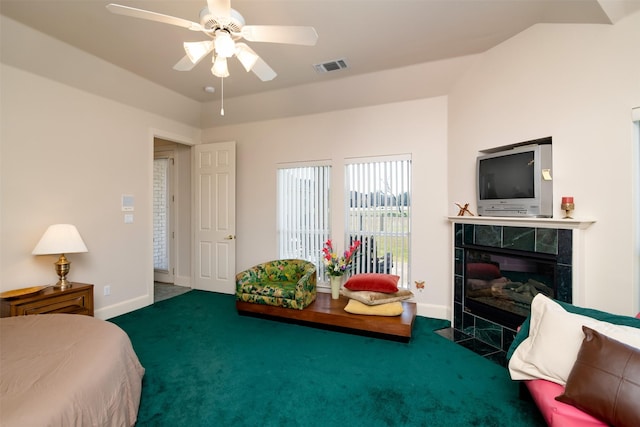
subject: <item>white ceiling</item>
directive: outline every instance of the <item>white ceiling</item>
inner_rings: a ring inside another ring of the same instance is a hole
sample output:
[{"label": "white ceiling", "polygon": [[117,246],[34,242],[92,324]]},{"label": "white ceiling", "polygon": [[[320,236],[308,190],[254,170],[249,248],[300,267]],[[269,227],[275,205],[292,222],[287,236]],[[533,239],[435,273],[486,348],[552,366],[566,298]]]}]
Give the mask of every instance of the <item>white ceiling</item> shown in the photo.
[{"label": "white ceiling", "polygon": [[[318,43],[313,47],[264,43],[247,43],[279,74],[273,81],[262,82],[252,73],[246,73],[235,59],[230,60],[230,77],[225,79],[224,96],[228,98],[328,80],[483,52],[537,23],[587,23],[610,24],[611,20],[597,0],[322,0],[256,1],[232,0],[230,5],[242,14],[247,24],[294,25],[314,26],[319,36]],[[203,92],[204,86],[214,86],[219,93],[220,80],[211,74],[209,60],[205,59],[190,72],[173,71],[172,67],[184,54],[182,42],[208,39],[205,35],[175,26],[112,14],[105,7],[110,1],[90,0],[0,0],[0,13],[192,99],[203,102],[214,100],[219,95]],[[113,0],[114,3],[148,10],[197,22],[199,11],[206,5],[206,1],[147,0]],[[320,74],[314,70],[313,64],[344,58],[350,67],[346,70]],[[627,1],[627,8],[638,9],[640,0]]]}]

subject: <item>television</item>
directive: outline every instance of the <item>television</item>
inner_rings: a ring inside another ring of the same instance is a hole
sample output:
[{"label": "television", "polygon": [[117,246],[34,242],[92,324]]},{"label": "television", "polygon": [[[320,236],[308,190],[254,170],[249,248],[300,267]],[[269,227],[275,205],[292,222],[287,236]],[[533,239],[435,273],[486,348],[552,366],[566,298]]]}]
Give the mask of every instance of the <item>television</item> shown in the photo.
[{"label": "television", "polygon": [[477,207],[479,216],[524,217],[553,217],[553,191],[551,171],[552,167],[552,152],[551,137],[492,151],[486,151],[477,158],[476,170],[477,182]]}]

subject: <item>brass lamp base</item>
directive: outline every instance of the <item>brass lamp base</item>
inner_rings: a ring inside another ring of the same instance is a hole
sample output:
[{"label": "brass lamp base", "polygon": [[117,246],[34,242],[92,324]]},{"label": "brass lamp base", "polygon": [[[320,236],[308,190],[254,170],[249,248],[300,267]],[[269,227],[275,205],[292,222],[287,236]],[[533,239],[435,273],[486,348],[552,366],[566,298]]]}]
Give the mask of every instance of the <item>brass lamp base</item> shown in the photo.
[{"label": "brass lamp base", "polygon": [[70,270],[70,263],[67,259],[64,254],[61,254],[57,262],[54,263],[56,271],[59,277],[59,281],[54,285],[54,288],[64,290],[72,287],[72,283],[65,278]]},{"label": "brass lamp base", "polygon": [[561,208],[564,212],[565,210],[565,215],[564,219],[572,219],[572,218],[571,214],[575,207],[574,203],[563,203],[561,204]]}]

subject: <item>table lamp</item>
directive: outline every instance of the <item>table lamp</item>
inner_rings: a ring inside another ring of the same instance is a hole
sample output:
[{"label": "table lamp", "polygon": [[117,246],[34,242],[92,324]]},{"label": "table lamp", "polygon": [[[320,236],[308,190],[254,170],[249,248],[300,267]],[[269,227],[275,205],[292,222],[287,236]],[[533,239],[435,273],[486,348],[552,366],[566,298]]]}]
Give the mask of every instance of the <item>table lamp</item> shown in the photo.
[{"label": "table lamp", "polygon": [[70,263],[64,254],[89,252],[87,248],[75,226],[70,224],[55,224],[48,227],[44,234],[31,254],[36,255],[45,255],[60,254],[58,261],[54,263],[59,279],[55,286],[56,288],[65,289],[69,288],[73,285],[65,279],[70,269]]}]

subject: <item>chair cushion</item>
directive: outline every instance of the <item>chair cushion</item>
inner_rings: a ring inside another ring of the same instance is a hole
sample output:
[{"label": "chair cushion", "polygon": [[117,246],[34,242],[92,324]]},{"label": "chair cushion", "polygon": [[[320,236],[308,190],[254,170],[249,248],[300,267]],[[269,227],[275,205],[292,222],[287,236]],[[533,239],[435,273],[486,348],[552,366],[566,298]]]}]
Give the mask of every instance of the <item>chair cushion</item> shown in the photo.
[{"label": "chair cushion", "polygon": [[241,285],[240,290],[243,293],[258,295],[278,297],[279,298],[286,298],[293,299],[295,298],[296,282],[278,281],[274,282],[268,281],[262,281],[260,282],[252,282]]}]

